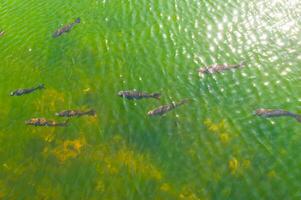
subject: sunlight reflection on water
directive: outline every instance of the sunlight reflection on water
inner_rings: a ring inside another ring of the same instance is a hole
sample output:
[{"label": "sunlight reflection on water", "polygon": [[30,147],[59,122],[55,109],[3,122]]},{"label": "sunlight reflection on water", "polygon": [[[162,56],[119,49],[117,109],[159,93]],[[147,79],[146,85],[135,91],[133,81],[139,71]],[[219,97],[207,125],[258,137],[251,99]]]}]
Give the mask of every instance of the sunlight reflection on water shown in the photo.
[{"label": "sunlight reflection on water", "polygon": [[[13,199],[14,192],[25,196],[38,195],[37,199],[47,199],[47,194],[52,194],[53,199],[88,197],[92,199],[111,199],[112,195],[118,199],[273,199],[285,199],[299,191],[298,172],[300,145],[300,125],[293,119],[284,118],[266,119],[254,116],[253,111],[260,107],[281,108],[300,113],[301,92],[300,87],[300,18],[301,6],[299,0],[260,0],[242,1],[236,0],[214,1],[148,1],[144,0],[112,1],[71,1],[67,3],[59,0],[34,2],[17,0],[2,3],[0,7],[0,30],[5,29],[6,33],[1,39],[0,98],[0,129],[0,199]],[[90,106],[98,111],[98,118],[75,118],[67,129],[47,129],[24,126],[24,120],[37,115],[54,118],[54,111],[67,108],[83,108]],[[156,100],[128,101],[117,96],[117,91],[130,89],[161,92],[163,98]],[[184,98],[191,98],[192,102],[159,118],[149,118],[146,114],[148,110]],[[246,60],[245,68],[198,77],[197,68],[220,64],[235,64]],[[48,87],[45,91],[20,98],[7,98],[12,89],[27,85],[32,85],[42,81]],[[82,17],[83,23],[62,37],[54,40],[50,34],[61,25],[73,20],[74,15]]]}]

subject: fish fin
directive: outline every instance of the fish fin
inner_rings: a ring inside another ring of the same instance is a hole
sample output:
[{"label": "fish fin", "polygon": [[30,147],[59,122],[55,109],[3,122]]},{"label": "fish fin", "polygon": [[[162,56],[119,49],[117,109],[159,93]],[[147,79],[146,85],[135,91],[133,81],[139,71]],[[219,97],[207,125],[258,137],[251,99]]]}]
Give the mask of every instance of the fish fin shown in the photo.
[{"label": "fish fin", "polygon": [[159,100],[160,100],[161,94],[159,93],[153,93],[152,96],[153,97]]},{"label": "fish fin", "polygon": [[80,23],[81,21],[82,20],[78,17],[75,21],[75,23]]}]

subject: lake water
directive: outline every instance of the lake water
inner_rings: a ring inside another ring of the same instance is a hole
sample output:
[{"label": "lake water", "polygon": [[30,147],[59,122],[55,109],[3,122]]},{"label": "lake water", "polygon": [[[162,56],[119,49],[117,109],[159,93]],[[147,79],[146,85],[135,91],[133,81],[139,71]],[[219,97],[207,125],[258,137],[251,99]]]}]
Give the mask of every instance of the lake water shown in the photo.
[{"label": "lake water", "polygon": [[[301,199],[301,124],[292,118],[286,117],[268,119],[254,116],[253,112],[258,108],[282,109],[301,114],[301,0],[165,0],[110,0],[94,1],[30,0],[0,0],[0,27],[5,33],[0,40],[0,199],[112,199],[116,200],[165,199],[201,200],[206,199],[252,200],[257,199]],[[68,109],[84,109],[95,108],[97,117],[86,116],[70,119],[68,127],[37,127],[24,125],[26,120],[36,117],[43,117],[60,122],[65,120],[54,116],[56,112]],[[196,70],[203,66],[226,63],[233,64],[246,61],[246,66],[241,69],[199,77]],[[162,92],[161,100],[147,99],[131,101],[116,96],[119,90],[134,90],[149,92]],[[146,114],[150,109],[189,97],[192,101],[160,117],[151,117]],[[10,92],[20,88],[29,88],[45,83],[45,89],[27,95],[16,97],[9,96]],[[52,37],[53,32],[65,24],[73,22],[79,16],[82,21],[69,32],[57,38]]]}]

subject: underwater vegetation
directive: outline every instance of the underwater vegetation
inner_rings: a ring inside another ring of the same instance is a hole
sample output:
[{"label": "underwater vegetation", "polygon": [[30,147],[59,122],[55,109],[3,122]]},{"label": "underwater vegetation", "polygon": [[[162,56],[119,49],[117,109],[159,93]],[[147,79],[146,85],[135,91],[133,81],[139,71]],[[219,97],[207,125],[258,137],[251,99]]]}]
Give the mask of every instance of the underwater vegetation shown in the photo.
[{"label": "underwater vegetation", "polygon": [[96,199],[131,199],[180,200],[249,199],[300,199],[301,129],[300,122],[300,60],[300,2],[295,0],[252,0],[245,2],[240,0],[214,1],[152,1],[138,0],[118,1],[58,1],[24,1],[17,0],[0,2],[0,86],[0,199]]}]

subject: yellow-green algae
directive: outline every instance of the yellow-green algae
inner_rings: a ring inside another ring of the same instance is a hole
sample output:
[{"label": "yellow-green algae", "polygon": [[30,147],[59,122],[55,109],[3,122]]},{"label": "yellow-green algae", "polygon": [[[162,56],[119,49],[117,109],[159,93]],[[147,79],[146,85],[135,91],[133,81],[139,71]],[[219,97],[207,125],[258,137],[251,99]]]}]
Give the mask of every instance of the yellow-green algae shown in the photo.
[{"label": "yellow-green algae", "polygon": [[[299,24],[300,2],[295,0],[251,0],[247,2],[241,0],[213,1],[135,0],[75,1],[47,0],[37,1],[5,0],[0,2],[0,29],[7,33],[0,38],[0,181],[0,199],[109,199],[163,199],[247,199],[300,199],[301,127],[295,120],[286,118],[268,119],[253,116],[252,112],[259,107],[280,108],[300,113],[300,30]],[[66,119],[55,117],[55,112],[67,109],[83,109],[94,108],[97,112],[97,117],[71,118],[68,128],[26,127],[23,122],[33,117],[43,117],[59,121]],[[196,71],[199,67],[220,63],[237,63],[246,60],[246,68],[199,78]],[[116,96],[118,90],[134,89],[162,93],[161,100],[127,101]],[[148,118],[145,113],[154,107],[182,99],[189,97],[192,101],[160,118]],[[13,98],[8,95],[17,88],[31,87],[44,82],[46,89],[25,96]],[[59,27],[73,21],[78,16],[83,21],[67,34],[53,40],[52,33]]]}]

